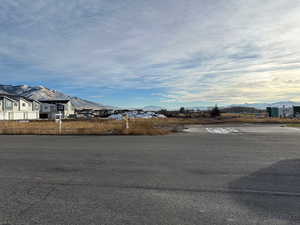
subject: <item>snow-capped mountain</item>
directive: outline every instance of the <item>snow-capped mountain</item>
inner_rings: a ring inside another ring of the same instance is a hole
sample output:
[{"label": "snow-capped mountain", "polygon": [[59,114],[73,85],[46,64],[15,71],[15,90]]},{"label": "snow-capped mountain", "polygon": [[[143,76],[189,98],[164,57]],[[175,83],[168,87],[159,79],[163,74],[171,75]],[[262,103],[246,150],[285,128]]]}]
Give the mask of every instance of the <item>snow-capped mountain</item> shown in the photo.
[{"label": "snow-capped mountain", "polygon": [[98,103],[93,102],[76,97],[70,96],[58,91],[49,89],[45,87],[41,86],[34,86],[22,85],[18,86],[8,85],[0,85],[0,94],[17,95],[23,96],[29,98],[36,100],[50,100],[54,99],[59,100],[66,99],[70,99],[72,103],[76,109],[88,108],[97,109],[105,108],[106,107]]}]

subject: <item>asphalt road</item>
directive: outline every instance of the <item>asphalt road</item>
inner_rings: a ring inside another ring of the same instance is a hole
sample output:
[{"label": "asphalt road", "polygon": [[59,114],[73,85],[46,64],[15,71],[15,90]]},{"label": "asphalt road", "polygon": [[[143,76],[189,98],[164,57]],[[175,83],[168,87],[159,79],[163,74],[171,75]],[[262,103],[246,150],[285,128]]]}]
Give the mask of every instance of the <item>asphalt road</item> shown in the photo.
[{"label": "asphalt road", "polygon": [[0,224],[23,225],[45,224],[58,225],[106,225],[110,224],[167,225],[205,224],[210,225],[238,224],[245,225],[283,225],[300,224],[300,130],[275,126],[263,126],[215,127],[193,126],[186,133],[167,136],[66,136],[62,137],[52,136],[0,136]]}]

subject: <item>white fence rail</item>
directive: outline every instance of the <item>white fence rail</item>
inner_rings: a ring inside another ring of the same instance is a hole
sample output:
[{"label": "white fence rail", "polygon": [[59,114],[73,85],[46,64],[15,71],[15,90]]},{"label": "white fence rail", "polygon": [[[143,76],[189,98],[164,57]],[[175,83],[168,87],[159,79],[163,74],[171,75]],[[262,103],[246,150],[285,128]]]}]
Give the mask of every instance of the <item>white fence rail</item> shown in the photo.
[{"label": "white fence rail", "polygon": [[39,112],[0,112],[0,120],[30,120],[39,119]]}]

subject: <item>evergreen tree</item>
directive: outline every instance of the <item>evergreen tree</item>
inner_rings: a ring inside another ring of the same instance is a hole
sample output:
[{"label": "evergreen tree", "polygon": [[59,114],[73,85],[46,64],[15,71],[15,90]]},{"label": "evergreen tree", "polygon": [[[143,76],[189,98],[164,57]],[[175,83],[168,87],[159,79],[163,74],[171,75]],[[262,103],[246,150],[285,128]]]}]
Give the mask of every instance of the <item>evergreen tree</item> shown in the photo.
[{"label": "evergreen tree", "polygon": [[222,114],[221,113],[217,105],[211,110],[210,115],[213,119],[214,118],[218,117]]},{"label": "evergreen tree", "polygon": [[181,113],[185,113],[185,108],[183,107],[181,107],[179,111]]}]

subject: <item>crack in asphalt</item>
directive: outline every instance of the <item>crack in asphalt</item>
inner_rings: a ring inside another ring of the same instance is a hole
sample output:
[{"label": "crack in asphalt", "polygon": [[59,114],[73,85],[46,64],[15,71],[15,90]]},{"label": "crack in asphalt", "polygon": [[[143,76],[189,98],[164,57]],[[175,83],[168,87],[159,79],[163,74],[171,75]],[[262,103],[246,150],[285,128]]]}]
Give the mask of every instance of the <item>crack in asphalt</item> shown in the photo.
[{"label": "crack in asphalt", "polygon": [[24,214],[36,205],[46,200],[56,189],[56,187],[55,186],[51,188],[43,197],[36,201],[30,204],[25,208],[19,211],[19,214],[18,212],[17,217],[24,215]]},{"label": "crack in asphalt", "polygon": [[275,191],[259,190],[247,189],[243,189],[221,188],[185,188],[163,187],[144,186],[134,185],[106,185],[86,183],[74,183],[54,182],[43,182],[43,184],[62,186],[86,186],[102,188],[106,188],[127,189],[134,189],[154,191],[180,192],[203,193],[210,193],[233,194],[249,194],[254,195],[275,196],[296,197],[300,197],[300,192],[295,192]]}]

